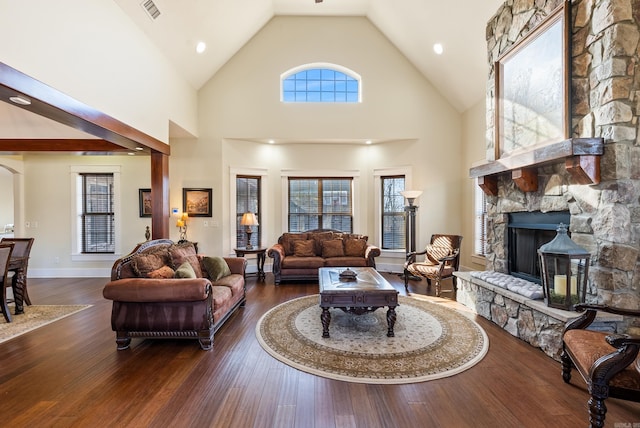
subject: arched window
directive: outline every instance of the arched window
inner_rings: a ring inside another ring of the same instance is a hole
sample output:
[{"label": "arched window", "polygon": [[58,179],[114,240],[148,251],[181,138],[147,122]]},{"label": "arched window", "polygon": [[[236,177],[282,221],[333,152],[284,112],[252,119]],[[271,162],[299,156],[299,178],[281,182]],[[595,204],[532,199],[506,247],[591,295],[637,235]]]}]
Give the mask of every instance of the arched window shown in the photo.
[{"label": "arched window", "polygon": [[356,73],[344,67],[338,65],[325,63],[315,63],[296,67],[286,72],[281,75],[281,102],[316,102],[339,103],[356,103],[361,102],[361,77]]}]

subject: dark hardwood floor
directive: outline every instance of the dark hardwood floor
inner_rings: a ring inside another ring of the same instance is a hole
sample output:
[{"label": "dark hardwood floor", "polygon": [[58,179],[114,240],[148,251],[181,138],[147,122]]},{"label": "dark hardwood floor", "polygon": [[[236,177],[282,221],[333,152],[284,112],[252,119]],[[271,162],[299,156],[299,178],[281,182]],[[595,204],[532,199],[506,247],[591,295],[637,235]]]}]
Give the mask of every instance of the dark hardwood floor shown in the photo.
[{"label": "dark hardwood floor", "polygon": [[[202,351],[194,340],[133,340],[131,349],[117,352],[114,333],[110,329],[110,302],[101,297],[105,278],[29,279],[30,296],[35,304],[93,304],[91,308],[0,344],[0,391],[3,426],[20,427],[415,427],[577,427],[588,425],[586,388],[576,372],[573,386],[562,383],[559,363],[481,318],[476,320],[487,331],[491,349],[481,362],[467,371],[445,379],[406,385],[367,385],[329,380],[304,373],[280,363],[263,351],[255,338],[254,329],[259,318],[270,308],[291,298],[318,293],[316,284],[287,284],[275,287],[270,273],[265,283],[248,278],[248,302],[216,334],[212,352]],[[608,427],[640,425],[640,404],[608,399],[607,423]],[[404,287],[400,278],[392,274],[384,275],[404,295]],[[425,281],[412,284],[411,292],[426,293]]]}]

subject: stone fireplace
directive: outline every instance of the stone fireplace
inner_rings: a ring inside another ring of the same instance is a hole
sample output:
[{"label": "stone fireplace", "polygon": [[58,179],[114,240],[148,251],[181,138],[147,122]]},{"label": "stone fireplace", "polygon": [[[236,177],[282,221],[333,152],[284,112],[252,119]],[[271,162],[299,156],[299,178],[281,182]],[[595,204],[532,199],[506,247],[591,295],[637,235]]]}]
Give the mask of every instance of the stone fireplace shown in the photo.
[{"label": "stone fireplace", "polygon": [[[569,213],[571,239],[591,253],[587,297],[587,301],[640,310],[640,266],[639,261],[640,229],[640,142],[638,135],[640,108],[640,0],[572,0],[571,5],[571,112],[572,137],[576,139],[602,138],[604,142],[603,152],[599,159],[599,182],[590,185],[577,182],[564,160],[532,165],[529,177],[538,182],[533,191],[522,191],[514,174],[499,174],[492,177],[495,194],[488,197],[488,223],[486,269],[504,273],[510,273],[509,235],[509,218],[520,213]],[[490,69],[487,94],[487,153],[493,153],[494,81],[494,63],[503,52],[522,38],[560,4],[560,0],[508,0],[488,23],[486,29]],[[548,320],[526,333],[540,336],[549,330],[561,331],[561,319],[555,318],[558,324]],[[629,320],[618,320],[615,330],[640,335],[640,325],[631,324]],[[512,331],[527,323],[512,304],[509,316],[515,319]],[[487,308],[486,315],[491,318],[493,309]]]}]

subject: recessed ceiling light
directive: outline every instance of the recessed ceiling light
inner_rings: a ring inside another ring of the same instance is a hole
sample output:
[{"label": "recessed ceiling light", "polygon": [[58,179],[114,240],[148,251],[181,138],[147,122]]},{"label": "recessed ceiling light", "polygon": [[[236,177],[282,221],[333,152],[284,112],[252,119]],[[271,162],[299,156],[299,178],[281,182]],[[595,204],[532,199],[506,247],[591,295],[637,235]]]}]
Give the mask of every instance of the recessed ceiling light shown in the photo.
[{"label": "recessed ceiling light", "polygon": [[368,145],[371,145],[372,143],[372,141],[371,140],[367,140],[365,143]]},{"label": "recessed ceiling light", "polygon": [[442,54],[444,49],[442,44],[440,43],[436,43],[435,45],[434,43],[433,49],[436,54],[440,55]]},{"label": "recessed ceiling light", "polygon": [[29,105],[31,104],[31,100],[28,98],[22,95],[16,95],[18,96],[13,96],[9,98],[9,100],[16,104],[23,105]]},{"label": "recessed ceiling light", "polygon": [[197,43],[196,48],[196,52],[199,54],[203,53],[206,49],[206,43],[202,41],[201,41]]},{"label": "recessed ceiling light", "polygon": [[145,149],[142,147],[138,146],[134,148],[136,149],[135,150],[139,151],[143,151]]},{"label": "recessed ceiling light", "polygon": [[136,154],[133,152],[128,152],[127,154],[131,156],[134,156]]},{"label": "recessed ceiling light", "polygon": [[269,144],[273,144],[276,142],[272,139],[271,139],[269,140],[268,141]]}]

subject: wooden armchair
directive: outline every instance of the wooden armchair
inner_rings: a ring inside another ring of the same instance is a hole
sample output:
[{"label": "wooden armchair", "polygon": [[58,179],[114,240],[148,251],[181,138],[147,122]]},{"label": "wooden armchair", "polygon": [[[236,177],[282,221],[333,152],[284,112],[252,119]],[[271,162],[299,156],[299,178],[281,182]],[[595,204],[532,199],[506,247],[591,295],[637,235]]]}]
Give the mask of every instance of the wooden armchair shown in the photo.
[{"label": "wooden armchair", "polygon": [[640,317],[640,310],[630,310],[614,308],[602,305],[578,304],[575,309],[587,311],[581,316],[568,322],[563,333],[563,351],[561,355],[563,380],[568,384],[571,379],[571,371],[575,366],[586,383],[590,397],[588,403],[589,407],[590,427],[604,427],[605,415],[607,410],[604,400],[610,397],[640,402],[640,362],[638,355],[640,348],[640,337],[586,330],[596,317],[596,311],[602,311],[627,316]]},{"label": "wooden armchair", "polygon": [[[441,282],[443,279],[452,278],[454,294],[457,288],[456,277],[452,274],[459,269],[460,253],[460,249],[462,236],[454,235],[435,234],[431,236],[430,244],[422,252],[411,252],[407,254],[406,261],[404,265],[404,276],[405,288],[408,293],[408,281],[411,276],[423,277],[427,279],[428,286],[431,286],[431,280],[435,280],[436,296],[440,297],[441,287]],[[418,256],[425,255],[424,260],[418,260]]]}]

